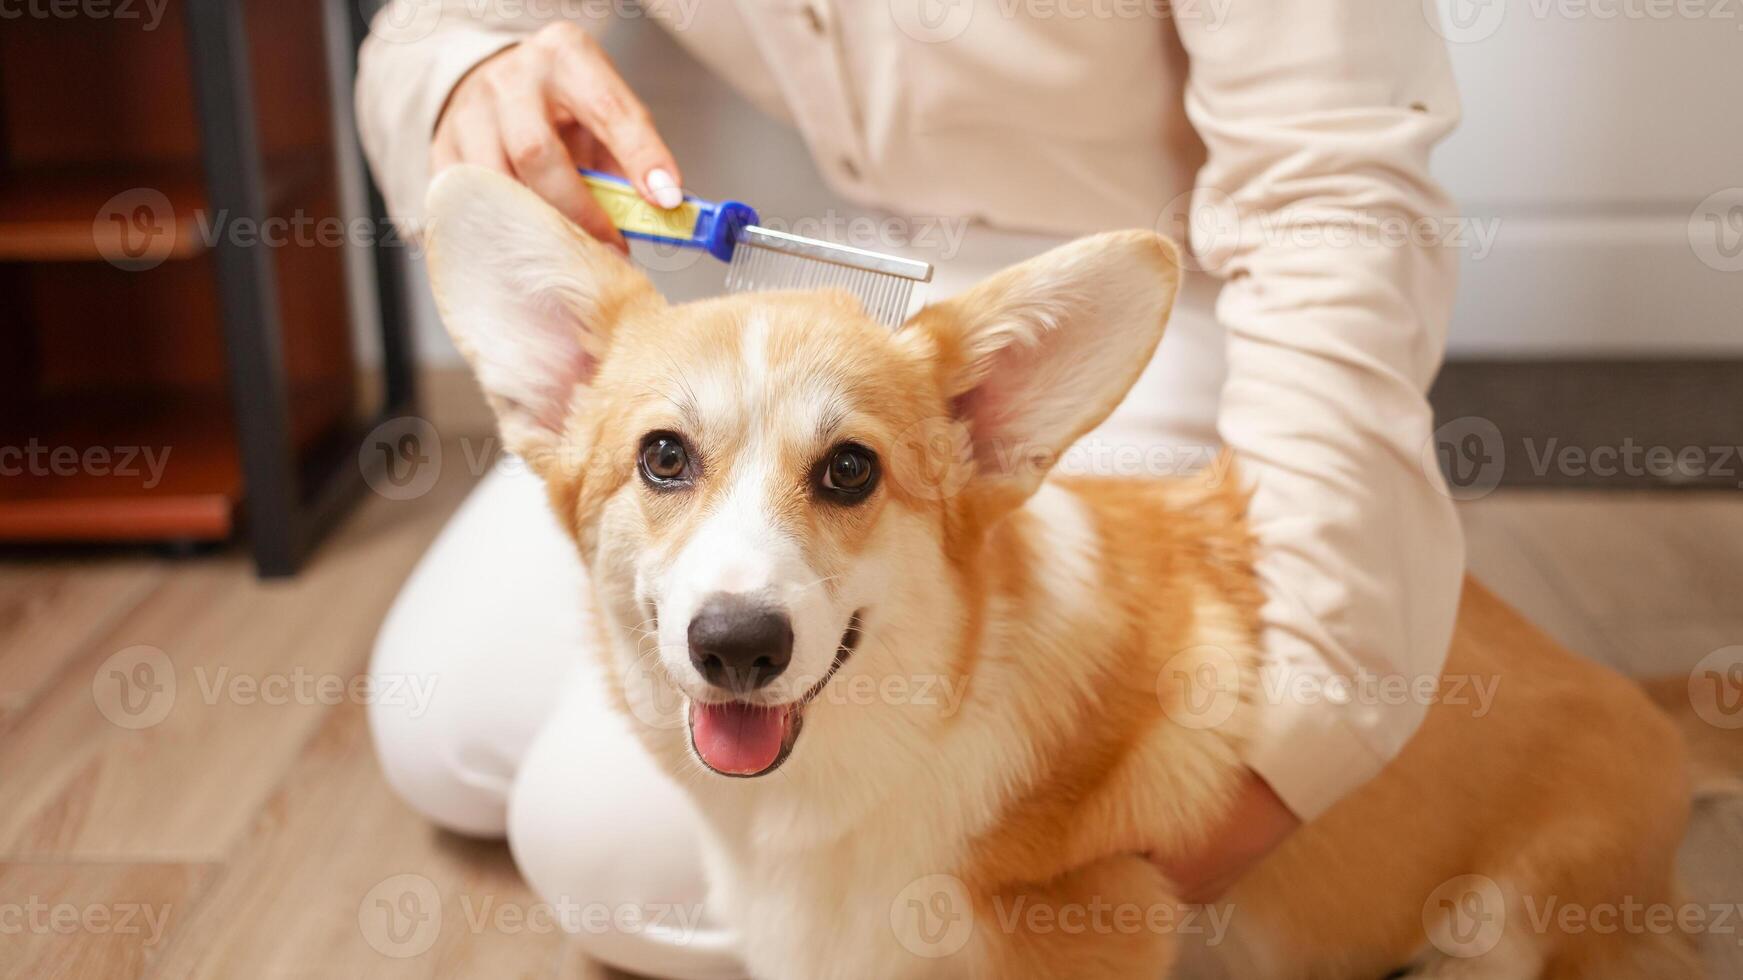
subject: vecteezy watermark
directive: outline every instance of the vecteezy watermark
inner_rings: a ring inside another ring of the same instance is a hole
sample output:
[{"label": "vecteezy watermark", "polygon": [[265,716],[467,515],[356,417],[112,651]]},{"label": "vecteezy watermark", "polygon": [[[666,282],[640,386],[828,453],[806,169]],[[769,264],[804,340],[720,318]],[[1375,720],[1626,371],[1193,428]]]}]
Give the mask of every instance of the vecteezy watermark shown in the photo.
[{"label": "vecteezy watermark", "polygon": [[1293,206],[1263,211],[1243,211],[1229,194],[1211,186],[1181,193],[1162,210],[1154,225],[1157,231],[1190,244],[1185,260],[1194,271],[1213,270],[1239,252],[1257,247],[1330,250],[1379,249],[1457,249],[1469,261],[1482,261],[1491,253],[1501,231],[1502,219],[1449,215],[1414,215],[1365,209]]},{"label": "vecteezy watermark", "polygon": [[161,723],[173,708],[177,691],[176,671],[167,654],[156,646],[136,645],[115,652],[101,663],[91,679],[93,700],[100,713],[113,724],[126,729],[145,729]]},{"label": "vecteezy watermark", "polygon": [[[302,211],[259,218],[233,215],[226,210],[179,213],[166,194],[154,188],[134,188],[115,195],[100,208],[92,223],[92,242],[99,255],[112,265],[125,271],[140,272],[155,268],[184,248],[212,248],[224,242],[242,248],[287,248],[402,247],[417,255],[422,246],[404,237],[391,221],[312,215]],[[183,219],[192,217],[192,226],[184,226]]]},{"label": "vecteezy watermark", "polygon": [[1642,901],[1633,896],[1625,896],[1617,901],[1587,904],[1566,902],[1555,896],[1524,895],[1519,903],[1525,914],[1526,925],[1536,933],[1584,934],[1645,936],[1702,935],[1728,938],[1734,945],[1743,945],[1743,903],[1678,903]]},{"label": "vecteezy watermark", "polygon": [[[443,448],[439,433],[428,420],[414,416],[403,416],[384,421],[364,437],[358,449],[359,467],[368,486],[385,499],[400,501],[419,498],[431,490],[439,478],[443,463]],[[474,457],[468,452],[468,467],[473,476],[480,476],[498,455],[495,439],[489,439],[490,451]]]},{"label": "vecteezy watermark", "polygon": [[1212,644],[1199,644],[1179,651],[1170,657],[1158,673],[1155,684],[1157,696],[1166,716],[1177,725],[1194,730],[1218,728],[1228,723],[1241,703],[1243,690],[1250,689],[1253,667],[1246,665],[1227,649]]},{"label": "vecteezy watermark", "polygon": [[596,32],[612,22],[647,17],[660,21],[668,30],[688,31],[703,0],[457,0],[389,0],[358,0],[366,15],[374,14],[369,26],[372,37],[390,43],[416,43],[435,33],[446,13],[466,22],[570,23],[581,24]]},{"label": "vecteezy watermark", "polygon": [[506,935],[607,934],[656,936],[662,944],[683,946],[692,942],[704,919],[702,903],[613,903],[577,900],[564,896],[554,901],[504,901],[493,895],[460,894],[457,899],[461,915],[457,923],[444,922],[444,898],[433,880],[419,874],[402,872],[375,884],[363,897],[357,908],[358,927],[366,942],[382,955],[398,959],[420,956],[434,946],[446,929],[455,924],[471,937],[495,932]]},{"label": "vecteezy watermark", "polygon": [[1507,5],[1511,0],[1420,0],[1422,12],[1429,25],[1447,41],[1457,44],[1473,43],[1487,39],[1499,30],[1507,15]]},{"label": "vecteezy watermark", "polygon": [[1498,33],[1509,16],[1522,16],[1539,21],[1556,20],[1574,22],[1705,20],[1736,23],[1743,30],[1743,3],[1738,0],[1526,0],[1522,3],[1517,0],[1421,0],[1422,10],[1430,25],[1445,39],[1456,44],[1469,44],[1484,41]]},{"label": "vecteezy watermark", "polygon": [[1203,936],[1203,945],[1214,948],[1224,941],[1235,910],[1233,905],[1192,905],[1175,902],[1145,902],[1096,896],[1063,901],[1051,895],[1001,891],[992,895],[978,915],[965,882],[951,874],[931,874],[915,879],[899,891],[889,905],[889,926],[901,947],[916,956],[935,960],[957,954],[970,943],[979,929],[990,929],[1007,936],[1026,935],[1112,936],[1161,935]]},{"label": "vecteezy watermark", "polygon": [[947,500],[962,492],[977,475],[998,478],[1038,478],[1045,475],[1141,478],[1196,477],[1212,488],[1222,486],[1234,470],[1234,457],[1204,445],[1158,440],[1141,441],[1096,432],[1061,450],[1049,444],[993,437],[976,443],[965,420],[946,415],[922,418],[904,428],[892,441],[890,474],[909,493],[931,500]]},{"label": "vecteezy watermark", "polygon": [[150,490],[161,484],[173,447],[131,446],[90,446],[48,445],[33,436],[22,445],[0,445],[0,476],[67,477],[83,476],[137,480],[141,489]]},{"label": "vecteezy watermark", "polygon": [[1704,199],[1690,215],[1687,230],[1690,245],[1699,261],[1718,272],[1743,272],[1743,187],[1733,187],[1718,191]]},{"label": "vecteezy watermark", "polygon": [[408,958],[422,955],[434,946],[442,931],[442,896],[435,883],[423,875],[404,873],[387,878],[373,886],[360,900],[356,914],[360,933],[371,948],[390,958]]},{"label": "vecteezy watermark", "polygon": [[1500,674],[1423,673],[1381,672],[1363,668],[1350,672],[1328,672],[1306,664],[1272,663],[1261,669],[1253,655],[1244,660],[1226,648],[1202,643],[1179,651],[1165,662],[1156,679],[1156,693],[1168,719],[1191,730],[1218,728],[1229,723],[1242,704],[1363,706],[1385,708],[1446,706],[1469,710],[1470,718],[1484,718],[1492,711],[1500,692]]},{"label": "vecteezy watermark", "polygon": [[[958,715],[972,681],[965,675],[913,673],[827,673],[783,675],[783,681],[796,691],[815,691],[806,703],[810,710],[820,704],[857,708],[880,706],[920,708],[946,719]],[[634,628],[641,640],[638,651],[624,661],[616,678],[631,714],[643,725],[658,730],[676,730],[686,726],[689,702],[661,658],[657,637],[650,629],[640,626]],[[683,664],[688,660],[688,648],[682,647],[674,659]]]},{"label": "vecteezy watermark", "polygon": [[129,902],[101,903],[77,903],[44,899],[34,893],[21,902],[0,902],[0,936],[32,935],[37,936],[68,936],[83,935],[144,936],[143,946],[155,948],[161,941],[172,909],[172,905]]},{"label": "vecteezy watermark", "polygon": [[[949,261],[959,254],[970,223],[966,218],[951,216],[840,213],[831,209],[820,213],[788,218],[780,215],[764,214],[759,217],[759,226],[796,235],[879,252],[911,252],[935,263]],[[660,242],[635,239],[630,242],[632,256],[644,269],[660,273],[681,272],[709,258],[703,250]]]},{"label": "vecteezy watermark", "polygon": [[1448,421],[1436,429],[1424,443],[1419,457],[1423,472],[1432,485],[1444,488],[1453,499],[1461,501],[1479,499],[1493,492],[1500,484],[1506,469],[1505,442],[1498,427],[1492,420],[1476,416],[1467,416]]},{"label": "vecteezy watermark", "polygon": [[[977,448],[971,444],[969,428],[959,419],[943,416],[923,418],[897,435],[892,444],[891,475],[909,492],[935,501],[956,496],[978,472],[1014,476],[1024,473],[1131,478],[1196,477],[1209,487],[1221,487],[1234,471],[1234,456],[1199,444],[1130,440],[1095,433],[1062,450],[1015,440],[987,440]],[[566,444],[546,449],[531,459],[508,453],[496,436],[453,438],[445,448],[441,433],[430,421],[415,415],[385,420],[363,438],[358,449],[358,464],[367,484],[382,497],[398,501],[420,498],[436,486],[444,466],[452,464],[457,446],[460,467],[474,479],[494,469],[560,472],[580,477],[629,465],[622,459],[588,448]]]},{"label": "vecteezy watermark", "polygon": [[162,191],[152,188],[134,188],[114,195],[99,210],[92,223],[92,241],[99,255],[113,266],[128,271],[147,271],[160,265],[174,254],[180,246],[181,231],[173,205]]},{"label": "vecteezy watermark", "polygon": [[[386,674],[343,674],[313,671],[299,666],[286,671],[261,674],[237,671],[225,665],[213,668],[199,664],[191,672],[199,702],[207,707],[228,704],[240,706],[334,706],[347,703],[404,706],[412,717],[420,717],[428,711],[437,689],[438,675]],[[101,714],[118,727],[136,730],[153,727],[166,719],[187,687],[179,681],[177,669],[165,651],[147,644],[122,649],[104,660],[92,677],[92,697]]]},{"label": "vecteezy watermark", "polygon": [[[1673,445],[1645,443],[1626,436],[1616,444],[1580,445],[1566,443],[1556,436],[1540,438],[1527,435],[1520,443],[1526,468],[1536,479],[1554,476],[1585,482],[1654,480],[1669,484],[1716,484],[1724,480],[1743,488],[1743,445]],[[1421,463],[1425,476],[1457,500],[1475,500],[1489,495],[1500,485],[1511,461],[1503,434],[1491,419],[1468,415],[1442,424],[1422,446]]]},{"label": "vecteezy watermark", "polygon": [[99,20],[132,23],[137,23],[143,31],[155,31],[162,22],[169,0],[0,0],[0,21],[30,20]]},{"label": "vecteezy watermark", "polygon": [[1743,645],[1733,645],[1717,649],[1706,655],[1690,673],[1688,689],[1691,707],[1702,720],[1717,728],[1729,730],[1743,729]]},{"label": "vecteezy watermark", "polygon": [[1359,669],[1351,673],[1326,673],[1310,670],[1293,670],[1285,668],[1261,671],[1260,690],[1266,703],[1272,705],[1358,705],[1374,707],[1391,707],[1443,705],[1469,709],[1469,717],[1482,719],[1492,711],[1500,689],[1501,674],[1420,673],[1410,674]]},{"label": "vecteezy watermark", "polygon": [[981,3],[976,0],[887,0],[892,21],[905,36],[923,43],[941,43],[959,39],[978,17],[1001,20],[1054,21],[1115,20],[1161,24],[1169,20],[1202,22],[1208,31],[1222,28],[1234,0],[995,0],[991,3]]},{"label": "vecteezy watermark", "polygon": [[1430,943],[1443,954],[1456,958],[1470,958],[1485,955],[1499,944],[1506,931],[1508,908],[1506,895],[1495,880],[1484,875],[1466,874],[1447,880],[1435,889],[1424,902],[1421,912],[1422,924]]},{"label": "vecteezy watermark", "polygon": [[1522,441],[1530,469],[1536,476],[1544,476],[1553,471],[1562,476],[1578,478],[1653,478],[1672,483],[1681,483],[1722,479],[1731,480],[1735,486],[1743,487],[1743,447],[1733,445],[1685,446],[1651,445],[1626,438],[1618,445],[1579,446],[1562,444],[1558,438],[1550,437],[1541,442],[1529,437]]}]

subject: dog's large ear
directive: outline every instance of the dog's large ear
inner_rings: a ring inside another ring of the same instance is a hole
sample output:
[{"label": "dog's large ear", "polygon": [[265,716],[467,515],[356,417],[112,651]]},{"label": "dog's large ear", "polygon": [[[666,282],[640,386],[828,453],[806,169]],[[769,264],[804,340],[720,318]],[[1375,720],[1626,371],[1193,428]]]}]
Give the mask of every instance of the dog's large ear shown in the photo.
[{"label": "dog's large ear", "polygon": [[591,382],[611,340],[611,330],[625,310],[636,304],[663,302],[648,280],[617,252],[591,238],[525,186],[504,175],[476,166],[455,166],[438,175],[428,192],[427,263],[441,318],[459,350],[465,355],[497,416],[505,447],[537,466],[558,441],[577,395]]},{"label": "dog's large ear", "polygon": [[1034,491],[1062,452],[1107,417],[1140,375],[1158,345],[1178,291],[1181,273],[1178,248],[1169,239],[1144,230],[1099,234],[1060,247],[1000,273],[951,300],[925,308],[904,327],[931,345],[958,423],[966,427],[973,458],[971,483],[1005,506],[1014,506]]}]

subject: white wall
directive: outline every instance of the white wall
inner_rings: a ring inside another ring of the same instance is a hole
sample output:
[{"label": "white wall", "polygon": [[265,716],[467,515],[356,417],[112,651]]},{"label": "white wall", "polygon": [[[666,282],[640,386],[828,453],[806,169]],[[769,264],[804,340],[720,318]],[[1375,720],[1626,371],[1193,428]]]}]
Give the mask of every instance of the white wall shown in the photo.
[{"label": "white wall", "polygon": [[1635,355],[1743,354],[1743,15],[1739,0],[1439,0],[1464,103],[1464,124],[1437,156],[1436,167],[1475,229],[1495,235],[1493,250],[1466,249],[1452,348],[1458,354]]}]

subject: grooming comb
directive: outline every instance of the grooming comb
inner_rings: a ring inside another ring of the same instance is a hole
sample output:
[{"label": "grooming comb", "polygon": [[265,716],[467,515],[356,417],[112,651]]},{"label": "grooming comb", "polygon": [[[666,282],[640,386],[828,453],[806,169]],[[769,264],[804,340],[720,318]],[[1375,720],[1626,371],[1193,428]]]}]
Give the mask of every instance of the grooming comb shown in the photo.
[{"label": "grooming comb", "polygon": [[929,282],[934,270],[929,263],[794,235],[758,226],[756,210],[738,201],[711,202],[687,195],[680,206],[666,211],[647,203],[625,179],[616,176],[583,169],[583,174],[595,198],[625,237],[705,251],[728,264],[724,287],[731,292],[795,289],[843,288],[858,297],[870,317],[893,328],[904,322],[916,284]]}]

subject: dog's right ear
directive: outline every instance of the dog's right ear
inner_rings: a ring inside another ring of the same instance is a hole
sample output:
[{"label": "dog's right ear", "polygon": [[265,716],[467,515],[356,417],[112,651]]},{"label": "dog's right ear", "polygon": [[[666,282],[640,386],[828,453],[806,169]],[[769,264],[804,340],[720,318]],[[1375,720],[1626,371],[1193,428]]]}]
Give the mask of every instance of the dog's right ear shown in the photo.
[{"label": "dog's right ear", "polygon": [[664,303],[649,281],[617,252],[591,238],[528,188],[506,176],[480,167],[461,165],[446,170],[434,180],[427,198],[426,260],[441,319],[472,368],[496,415],[505,447],[535,465],[556,447],[577,396],[591,382],[610,343],[612,330],[625,311],[634,305]]}]

